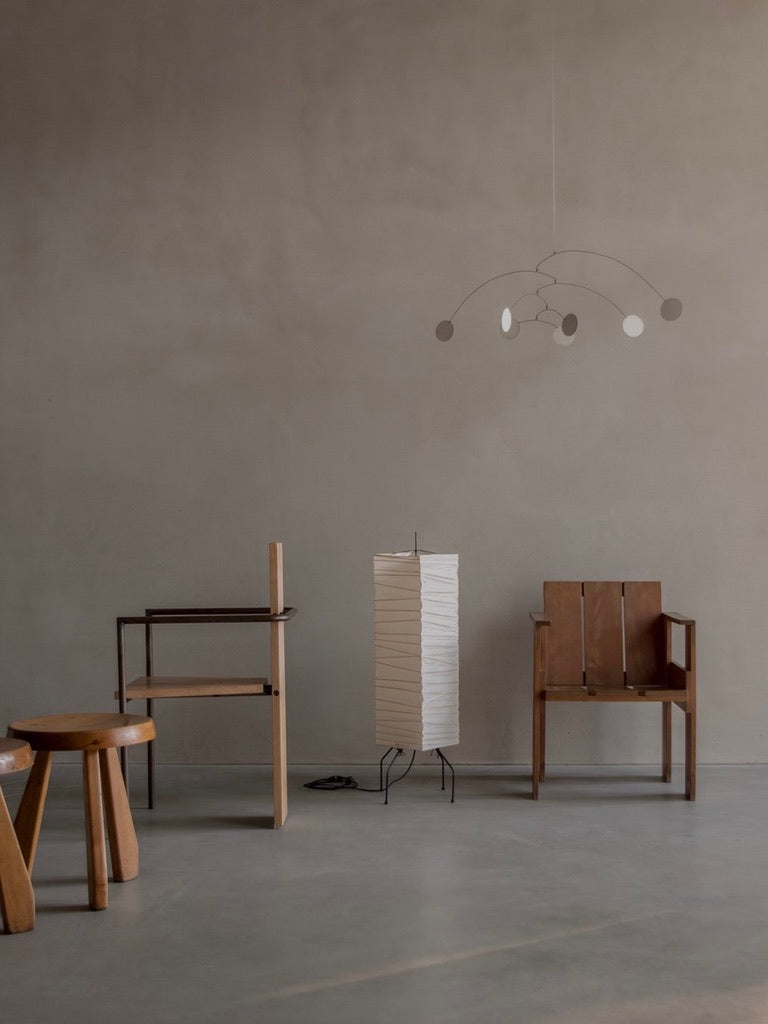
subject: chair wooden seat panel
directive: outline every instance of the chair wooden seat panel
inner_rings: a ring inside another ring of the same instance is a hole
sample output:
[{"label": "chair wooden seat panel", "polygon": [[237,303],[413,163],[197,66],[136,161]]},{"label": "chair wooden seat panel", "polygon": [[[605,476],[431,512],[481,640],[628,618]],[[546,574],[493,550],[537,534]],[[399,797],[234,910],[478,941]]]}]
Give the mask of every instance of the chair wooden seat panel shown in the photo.
[{"label": "chair wooden seat panel", "polygon": [[[204,697],[258,695],[268,695],[270,691],[269,679],[259,677],[231,677],[167,676],[141,676],[126,684],[126,700],[183,697]],[[115,691],[115,699],[119,699],[119,691]]]},{"label": "chair wooden seat panel", "polygon": [[655,689],[650,687],[639,689],[625,687],[615,688],[601,687],[593,689],[570,687],[546,687],[544,691],[547,701],[564,702],[615,702],[638,703],[647,702],[678,702],[681,698],[681,690],[673,689]]},{"label": "chair wooden seat panel", "polygon": [[[537,799],[539,783],[545,772],[545,711],[547,702],[589,702],[660,703],[662,707],[662,778],[668,782],[671,778],[671,708],[674,703],[686,714],[685,742],[686,746],[685,766],[686,798],[695,799],[696,670],[695,621],[686,615],[662,612],[661,585],[658,581],[546,581],[543,588],[544,612],[531,614],[534,626],[533,716],[533,798]],[[682,626],[685,631],[685,665],[672,661],[672,624]]]}]

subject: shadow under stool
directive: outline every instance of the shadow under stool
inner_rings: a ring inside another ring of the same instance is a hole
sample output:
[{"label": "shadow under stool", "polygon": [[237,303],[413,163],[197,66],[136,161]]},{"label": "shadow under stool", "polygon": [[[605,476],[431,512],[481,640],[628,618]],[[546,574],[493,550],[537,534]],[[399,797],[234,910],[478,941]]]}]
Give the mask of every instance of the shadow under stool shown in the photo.
[{"label": "shadow under stool", "polygon": [[[35,905],[33,891],[28,870],[24,860],[3,794],[0,789],[0,911],[6,933],[26,932],[33,929],[35,920]],[[0,775],[10,774],[30,768],[34,762],[31,746],[23,740],[0,738]]]},{"label": "shadow under stool", "polygon": [[100,910],[108,907],[108,884],[104,819],[109,842],[113,879],[126,882],[139,874],[138,844],[116,748],[147,742],[155,738],[155,727],[151,718],[137,715],[110,713],[81,713],[44,716],[11,723],[8,735],[26,741],[37,754],[15,820],[15,828],[24,861],[31,876],[38,843],[53,754],[57,751],[83,751],[83,767],[89,909]]}]

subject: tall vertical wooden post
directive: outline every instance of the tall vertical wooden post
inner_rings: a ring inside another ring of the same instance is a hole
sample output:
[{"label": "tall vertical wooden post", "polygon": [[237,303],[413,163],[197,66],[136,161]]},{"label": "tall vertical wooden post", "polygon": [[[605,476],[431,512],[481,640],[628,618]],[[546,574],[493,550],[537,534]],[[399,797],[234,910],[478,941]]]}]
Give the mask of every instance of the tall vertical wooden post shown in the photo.
[{"label": "tall vertical wooden post", "polygon": [[[273,781],[274,828],[281,828],[287,818],[287,773],[284,634],[285,622],[271,622],[271,665],[272,707]],[[269,546],[270,610],[272,614],[281,614],[284,610],[283,565],[283,548],[281,542],[271,542]]]}]

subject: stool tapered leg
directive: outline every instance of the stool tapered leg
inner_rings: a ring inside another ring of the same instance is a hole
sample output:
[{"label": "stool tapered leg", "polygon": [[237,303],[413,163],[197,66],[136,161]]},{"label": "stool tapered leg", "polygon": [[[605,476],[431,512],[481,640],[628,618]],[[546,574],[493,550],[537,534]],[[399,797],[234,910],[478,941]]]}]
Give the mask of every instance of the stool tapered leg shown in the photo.
[{"label": "stool tapered leg", "polygon": [[0,791],[0,912],[6,932],[15,933],[33,930],[35,919],[35,908],[34,895],[26,865],[18,844],[14,828],[2,791]]},{"label": "stool tapered leg", "polygon": [[102,789],[113,876],[115,881],[125,881],[135,878],[139,873],[139,855],[137,839],[116,748],[99,749],[99,762]]},{"label": "stool tapered leg", "polygon": [[41,750],[37,752],[15,819],[14,825],[22,855],[28,871],[31,877],[34,864],[38,843],[45,801],[51,772],[52,752]]},{"label": "stool tapered leg", "polygon": [[83,764],[86,834],[89,904],[92,910],[106,909],[108,905],[108,887],[106,853],[106,841],[102,808],[102,798],[98,762],[98,750],[84,750],[83,755]]}]

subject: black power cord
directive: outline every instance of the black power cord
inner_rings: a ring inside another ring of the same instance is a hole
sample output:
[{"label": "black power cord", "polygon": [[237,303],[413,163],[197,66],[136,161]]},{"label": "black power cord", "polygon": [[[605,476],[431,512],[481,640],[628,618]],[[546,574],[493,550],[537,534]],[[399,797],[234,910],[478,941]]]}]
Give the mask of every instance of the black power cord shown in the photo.
[{"label": "black power cord", "polygon": [[[304,788],[329,791],[347,789],[370,793],[380,793],[385,791],[385,787],[370,788],[360,787],[355,779],[350,776],[333,775],[329,777],[312,781],[304,784]],[[414,763],[416,750],[414,750],[407,768],[398,776],[389,782],[390,787],[404,778],[410,771]]]},{"label": "black power cord", "polygon": [[324,790],[335,790],[348,788],[355,789],[359,788],[355,779],[350,776],[346,777],[338,775],[334,775],[329,777],[308,782],[304,784],[304,788]]}]

